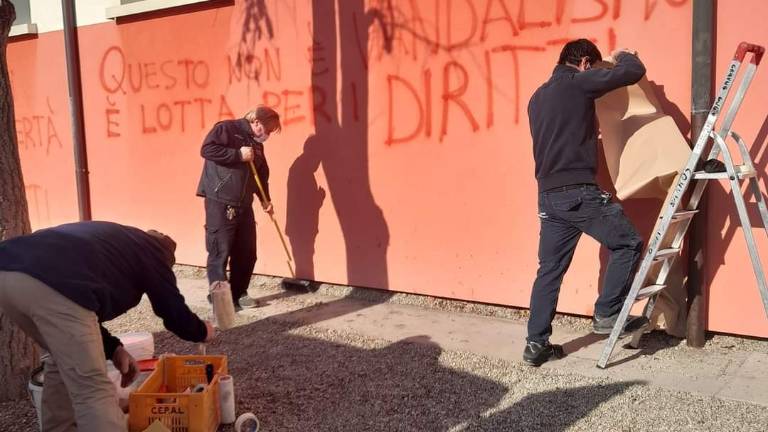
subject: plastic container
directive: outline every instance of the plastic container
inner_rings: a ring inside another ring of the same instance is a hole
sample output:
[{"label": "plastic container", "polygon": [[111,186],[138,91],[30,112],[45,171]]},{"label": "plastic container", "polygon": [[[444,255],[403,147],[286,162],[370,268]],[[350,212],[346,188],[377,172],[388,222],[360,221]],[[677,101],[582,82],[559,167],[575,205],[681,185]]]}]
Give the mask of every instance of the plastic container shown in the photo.
[{"label": "plastic container", "polygon": [[[157,419],[172,432],[213,432],[217,430],[220,423],[219,377],[227,374],[227,356],[162,356],[156,368],[146,380],[129,398],[129,431],[134,432],[143,431]],[[205,368],[207,364],[213,364],[214,374],[210,383],[207,382]],[[198,384],[206,384],[200,393],[184,392]]]},{"label": "plastic container", "polygon": [[126,350],[137,361],[146,359],[150,359],[154,357],[154,341],[152,333],[146,332],[132,332],[123,334],[117,336],[123,344]]}]

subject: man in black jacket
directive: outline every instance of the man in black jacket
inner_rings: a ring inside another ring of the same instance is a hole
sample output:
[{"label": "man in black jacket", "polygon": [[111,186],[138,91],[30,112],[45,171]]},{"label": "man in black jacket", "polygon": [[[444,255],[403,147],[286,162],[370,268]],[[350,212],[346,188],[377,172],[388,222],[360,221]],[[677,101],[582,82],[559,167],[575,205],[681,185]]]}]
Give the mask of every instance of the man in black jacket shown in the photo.
[{"label": "man in black jacket", "polygon": [[[264,151],[264,143],[271,134],[281,129],[279,115],[270,108],[261,106],[245,115],[242,119],[222,121],[216,124],[206,137],[202,145],[201,154],[205,161],[196,195],[205,197],[206,227],[207,273],[209,284],[219,281],[227,281],[226,268],[229,262],[232,294],[236,309],[254,307],[257,302],[246,294],[256,260],[256,229],[252,205],[254,193],[258,197],[265,212],[272,213],[272,207],[268,184],[269,170]],[[254,164],[266,196],[262,196],[251,170],[250,163]]]},{"label": "man in black jacket", "polygon": [[100,323],[111,320],[137,305],[145,293],[166,328],[181,338],[193,342],[211,341],[215,331],[209,322],[200,320],[187,306],[177,287],[173,270],[175,243],[170,238],[156,231],[145,232],[139,229],[108,222],[81,222],[58,226],[0,242],[0,310],[51,355],[45,362],[45,382],[42,400],[42,430],[75,430],[90,431],[126,431],[125,417],[119,407],[114,386],[106,374],[106,359],[111,359],[121,374],[124,387],[132,382],[138,370],[135,361],[123,347],[119,339],[111,335]]},{"label": "man in black jacket", "polygon": [[[594,238],[612,252],[604,276],[603,289],[595,304],[593,331],[600,334],[610,333],[628,292],[632,274],[642,248],[642,240],[618,203],[611,202],[609,193],[601,191],[595,182],[597,131],[594,100],[609,91],[638,82],[645,73],[645,68],[633,51],[617,50],[612,55],[617,64],[611,69],[591,69],[595,62],[602,60],[600,52],[593,43],[584,38],[566,43],[550,79],[536,90],[529,102],[528,109],[538,187],[538,213],[541,225],[539,248],[539,269],[532,289],[527,342],[523,357],[525,362],[537,366],[563,353],[561,347],[549,343],[559,292],[563,277],[569,266],[582,232]],[[626,326],[634,325],[631,319]]]}]

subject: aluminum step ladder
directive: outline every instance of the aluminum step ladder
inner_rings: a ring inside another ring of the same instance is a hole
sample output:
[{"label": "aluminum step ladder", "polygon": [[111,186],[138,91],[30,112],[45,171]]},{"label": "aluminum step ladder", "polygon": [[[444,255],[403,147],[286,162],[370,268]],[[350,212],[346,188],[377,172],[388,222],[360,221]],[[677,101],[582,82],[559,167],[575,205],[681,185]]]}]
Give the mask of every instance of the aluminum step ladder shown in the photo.
[{"label": "aluminum step ladder", "polygon": [[[731,192],[737,209],[765,310],[768,316],[768,288],[749,219],[740,181],[747,180],[758,205],[764,228],[768,236],[768,209],[758,183],[754,166],[745,143],[739,135],[731,130],[732,124],[765,50],[762,46],[742,42],[738,47],[706,121],[692,151],[690,158],[675,180],[674,187],[670,190],[617,321],[607,341],[597,364],[598,368],[605,368],[617,342],[624,331],[630,311],[636,302],[647,299],[643,314],[646,324],[633,332],[632,340],[629,345],[636,348],[639,344],[640,337],[650,324],[650,318],[658,296],[665,287],[666,278],[683,245],[683,239],[692,219],[697,212],[700,199],[709,180],[723,179],[730,182]],[[695,171],[700,164],[700,157],[710,137],[714,141],[707,160],[716,159],[721,152],[725,170],[721,172]],[[714,127],[748,52],[752,54],[751,61],[746,67],[737,90],[716,133]],[[735,166],[725,141],[730,137],[736,141],[743,162]],[[686,206],[682,207],[682,198],[693,181],[694,188]]]}]

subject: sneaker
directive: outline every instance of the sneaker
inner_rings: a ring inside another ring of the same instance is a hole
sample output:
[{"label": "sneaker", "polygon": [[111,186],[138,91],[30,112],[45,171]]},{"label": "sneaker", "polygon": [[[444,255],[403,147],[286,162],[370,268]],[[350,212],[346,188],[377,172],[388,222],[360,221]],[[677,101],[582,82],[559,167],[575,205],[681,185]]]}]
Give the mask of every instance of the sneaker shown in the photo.
[{"label": "sneaker", "polygon": [[245,309],[254,308],[258,306],[258,302],[254,299],[248,295],[244,295],[239,298],[237,303],[241,308]]},{"label": "sneaker", "polygon": [[531,341],[528,341],[523,354],[523,358],[524,362],[532,366],[540,366],[544,363],[550,360],[563,358],[565,355],[561,345],[554,345],[547,342],[543,344]]},{"label": "sneaker", "polygon": [[[615,314],[607,317],[602,317],[596,314],[592,319],[593,333],[598,334],[609,334],[611,333],[620,313]],[[644,326],[648,324],[648,320],[643,316],[628,316],[621,335],[622,336],[632,333],[640,329]]]}]

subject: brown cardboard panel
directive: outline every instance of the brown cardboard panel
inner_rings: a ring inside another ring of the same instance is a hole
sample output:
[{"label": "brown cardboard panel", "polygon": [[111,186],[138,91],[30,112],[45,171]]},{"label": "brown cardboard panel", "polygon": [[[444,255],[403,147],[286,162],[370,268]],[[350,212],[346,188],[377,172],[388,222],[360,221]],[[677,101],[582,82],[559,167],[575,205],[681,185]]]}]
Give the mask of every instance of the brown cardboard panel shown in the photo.
[{"label": "brown cardboard panel", "polygon": [[691,152],[687,142],[677,127],[673,119],[664,113],[647,78],[643,77],[639,83],[612,91],[596,101],[596,111],[600,125],[602,141],[608,170],[615,187],[617,197],[621,199],[634,198],[664,198],[679,170],[684,166]]}]

